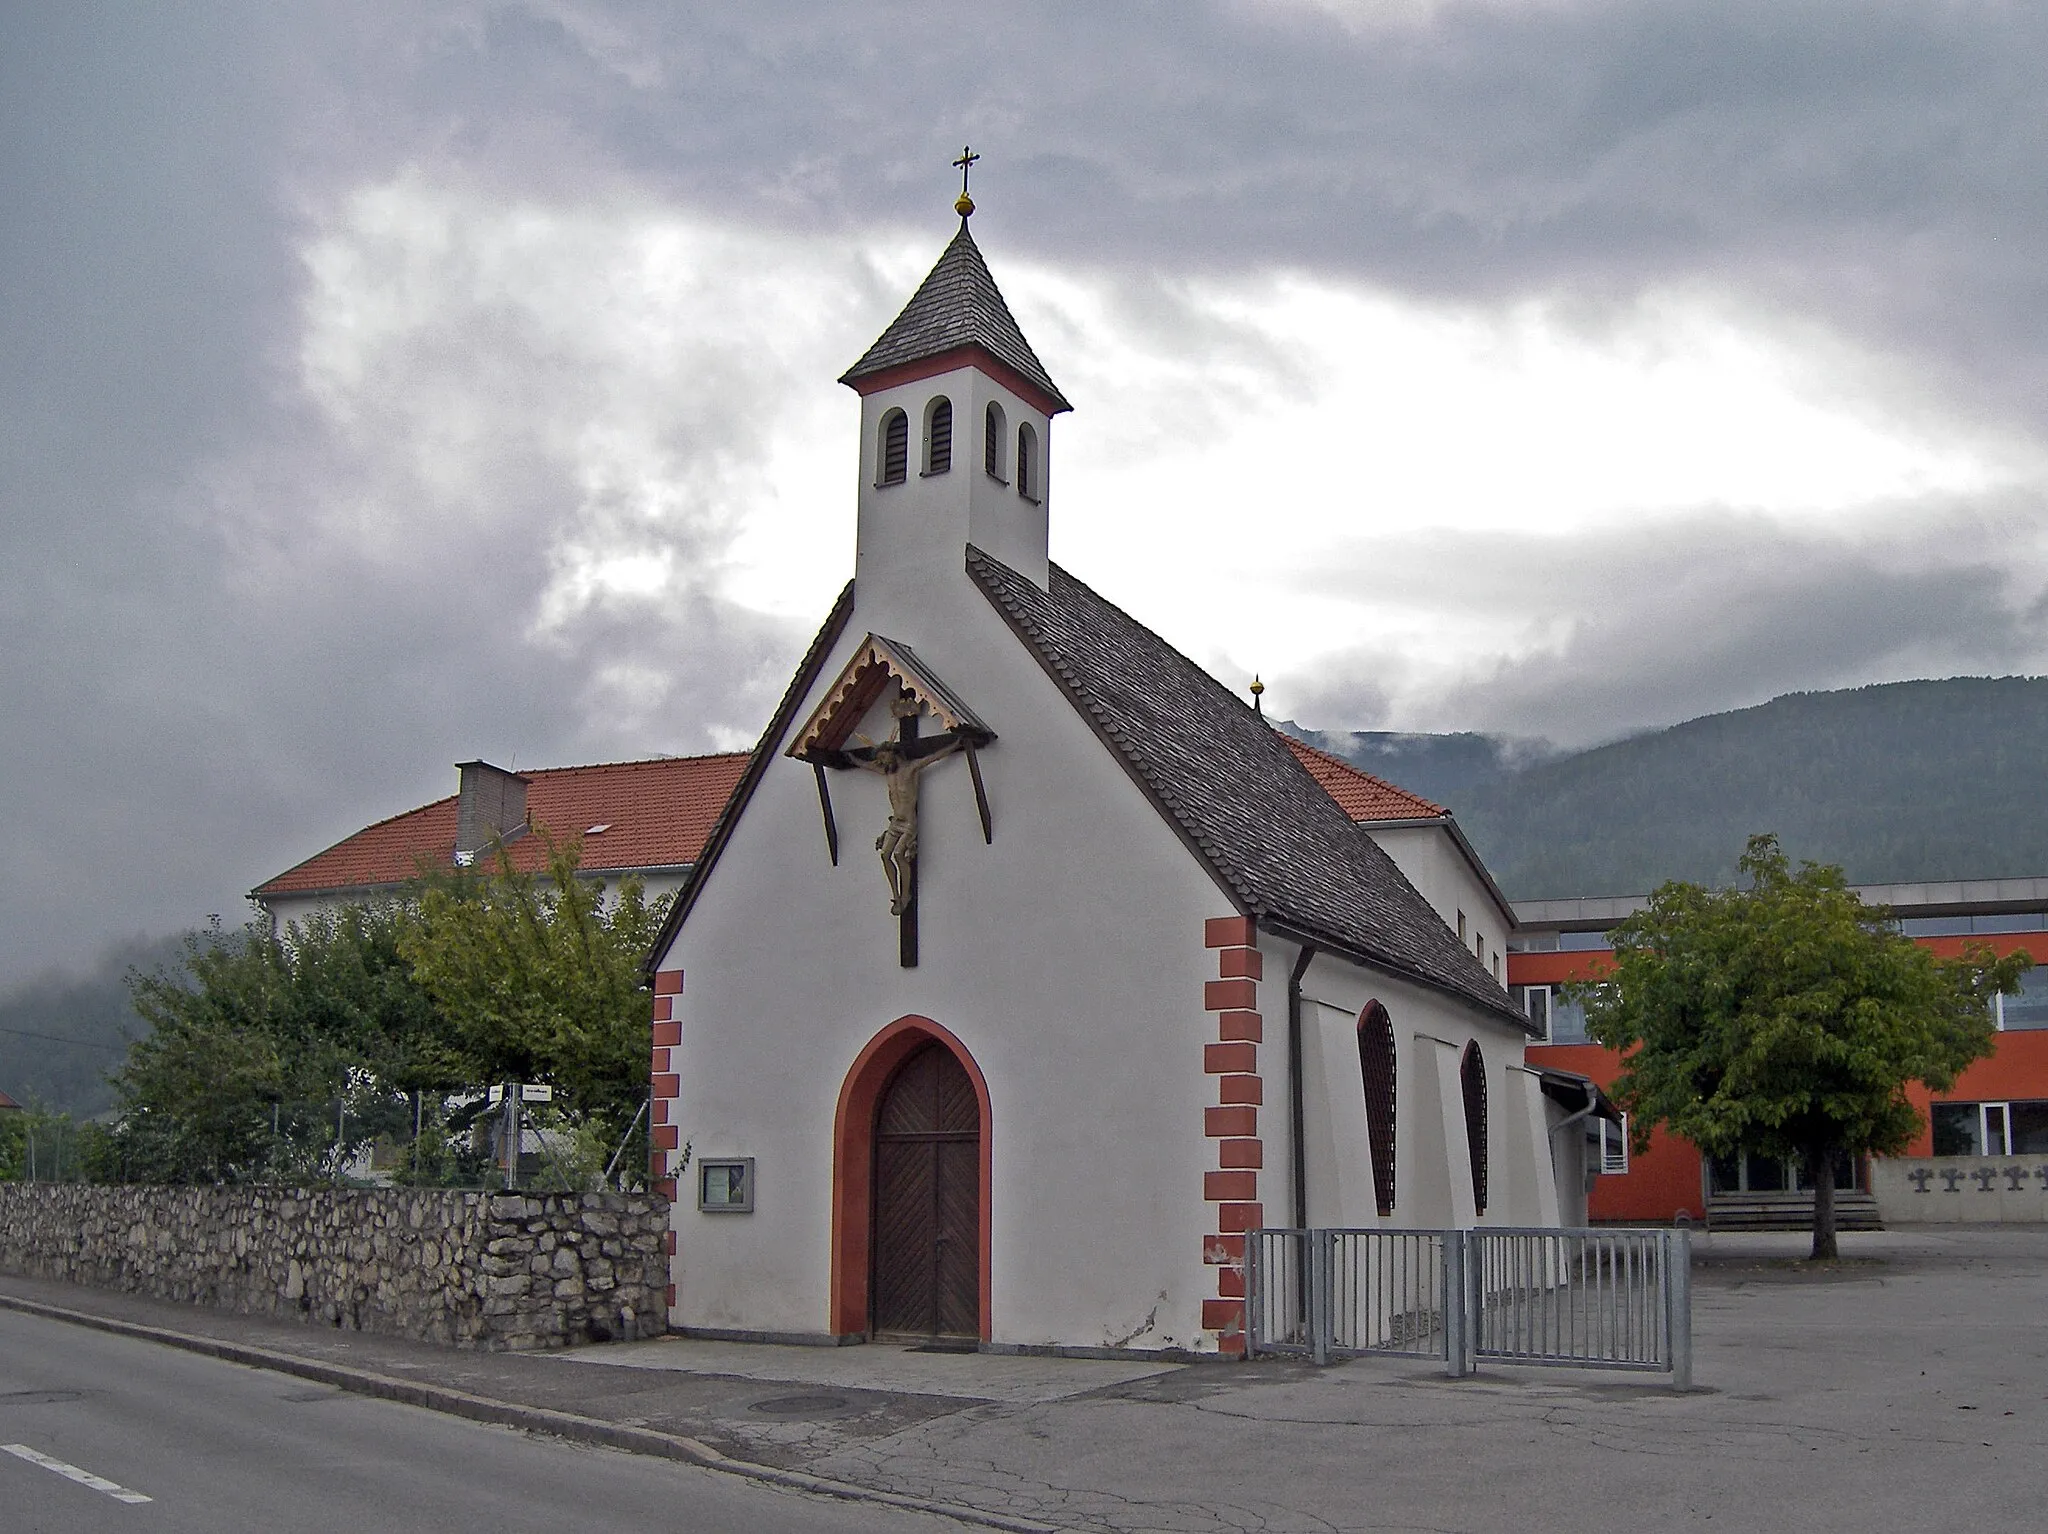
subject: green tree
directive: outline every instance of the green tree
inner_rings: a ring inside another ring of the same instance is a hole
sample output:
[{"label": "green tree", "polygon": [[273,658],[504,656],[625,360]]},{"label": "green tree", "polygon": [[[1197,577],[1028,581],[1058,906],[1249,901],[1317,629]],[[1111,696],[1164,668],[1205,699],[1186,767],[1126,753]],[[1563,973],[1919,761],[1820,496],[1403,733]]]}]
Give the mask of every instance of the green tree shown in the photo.
[{"label": "green tree", "polygon": [[647,1092],[650,1000],[640,967],[660,928],[665,901],[648,901],[638,879],[625,879],[608,899],[604,883],[579,877],[580,845],[556,842],[540,830],[547,856],[543,874],[519,870],[500,846],[494,870],[428,877],[400,943],[416,975],[485,1082],[547,1083],[556,1090],[558,1107],[617,1136],[634,1119]]},{"label": "green tree", "polygon": [[1585,1003],[1591,1036],[1625,1055],[1615,1094],[1634,1111],[1638,1136],[1660,1121],[1710,1156],[1749,1153],[1803,1161],[1815,1188],[1812,1258],[1837,1257],[1833,1170],[1842,1156],[1901,1152],[1922,1123],[1905,1090],[1914,1081],[1940,1091],[1993,1047],[1990,997],[2013,988],[2031,960],[2022,954],[1999,959],[1979,944],[1962,959],[1942,961],[1898,932],[1885,909],[1863,905],[1836,868],[1806,863],[1793,872],[1773,835],[1751,836],[1739,865],[1748,885],[1720,891],[1676,881],[1657,888],[1644,909],[1614,928],[1614,968],[1601,982],[1574,988]]},{"label": "green tree", "polygon": [[216,927],[189,940],[181,965],[130,977],[136,1011],[151,1025],[113,1077],[120,1112],[105,1148],[104,1171],[127,1180],[181,1183],[335,1179],[368,1142],[405,1120],[400,1093],[472,1082],[476,1074],[399,950],[399,935],[408,917],[397,905],[356,905],[318,914],[279,933],[261,918],[230,934]]}]

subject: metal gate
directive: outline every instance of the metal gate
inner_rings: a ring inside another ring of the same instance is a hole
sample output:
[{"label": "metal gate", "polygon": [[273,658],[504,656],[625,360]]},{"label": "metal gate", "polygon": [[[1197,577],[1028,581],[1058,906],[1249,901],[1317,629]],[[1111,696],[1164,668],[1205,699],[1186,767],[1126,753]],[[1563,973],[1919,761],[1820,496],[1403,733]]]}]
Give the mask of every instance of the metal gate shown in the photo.
[{"label": "metal gate", "polygon": [[1260,1229],[1247,1237],[1247,1352],[1301,1355],[1320,1362],[1369,1354],[1440,1359],[1453,1377],[1471,1373],[1481,1358],[1507,1363],[1667,1372],[1680,1389],[1691,1385],[1689,1234],[1679,1229],[1484,1229],[1456,1231],[1361,1229]]}]

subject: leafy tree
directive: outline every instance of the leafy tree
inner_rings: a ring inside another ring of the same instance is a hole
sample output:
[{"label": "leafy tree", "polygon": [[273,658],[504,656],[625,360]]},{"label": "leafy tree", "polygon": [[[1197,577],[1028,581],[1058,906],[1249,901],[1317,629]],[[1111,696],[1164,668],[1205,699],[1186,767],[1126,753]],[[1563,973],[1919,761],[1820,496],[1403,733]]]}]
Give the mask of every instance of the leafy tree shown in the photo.
[{"label": "leafy tree", "polygon": [[639,880],[625,879],[609,899],[605,884],[579,877],[580,845],[557,843],[540,830],[547,851],[544,874],[518,870],[500,846],[494,871],[439,874],[428,879],[400,942],[416,977],[485,1081],[546,1083],[554,1087],[560,1108],[619,1132],[634,1118],[647,1091],[649,1006],[641,965],[659,930],[665,903],[647,901]]},{"label": "leafy tree", "polygon": [[1751,836],[1739,866],[1749,885],[1720,891],[1675,881],[1657,888],[1646,907],[1614,929],[1614,970],[1600,982],[1577,987],[1593,1038],[1625,1054],[1615,1094],[1635,1112],[1638,1136],[1660,1121],[1712,1157],[1747,1152],[1803,1161],[1815,1188],[1812,1259],[1835,1258],[1834,1168],[1844,1155],[1899,1153],[1922,1122],[1904,1090],[1913,1081],[1940,1091],[1992,1048],[1991,995],[2012,989],[2031,960],[2021,954],[1998,960],[1981,944],[1959,960],[1942,961],[1898,932],[1884,909],[1862,905],[1837,868],[1806,863],[1793,873],[1774,835]]},{"label": "leafy tree", "polygon": [[152,1026],[113,1077],[120,1111],[106,1151],[110,1172],[126,1180],[176,1182],[332,1179],[378,1134],[395,1129],[405,1117],[397,1093],[475,1079],[398,949],[405,912],[396,906],[351,906],[317,915],[280,933],[260,919],[231,934],[215,928],[189,940],[181,966],[130,977],[136,1011]]}]

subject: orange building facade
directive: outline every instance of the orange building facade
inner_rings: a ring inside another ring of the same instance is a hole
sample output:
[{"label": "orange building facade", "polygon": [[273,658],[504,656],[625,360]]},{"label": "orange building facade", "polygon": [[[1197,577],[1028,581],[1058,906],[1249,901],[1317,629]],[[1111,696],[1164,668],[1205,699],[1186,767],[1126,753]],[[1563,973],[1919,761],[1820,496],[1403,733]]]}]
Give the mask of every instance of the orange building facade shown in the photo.
[{"label": "orange building facade", "polygon": [[[2048,1154],[2048,878],[1865,886],[1856,891],[1868,904],[1887,906],[1908,935],[1941,956],[1956,956],[1974,942],[2000,953],[2026,952],[2043,967],[2027,973],[2021,994],[1999,999],[1997,1048],[1939,1095],[1915,1085],[1908,1092],[1925,1117],[1908,1156]],[[1598,979],[1612,959],[1606,932],[1644,903],[1640,896],[1519,902],[1507,960],[1508,985],[1545,1034],[1527,1050],[1529,1064],[1578,1072],[1610,1089],[1621,1067],[1616,1053],[1585,1038],[1582,1014],[1556,989],[1567,982]],[[1644,1153],[1626,1157],[1617,1143],[1589,1194],[1588,1214],[1593,1223],[1705,1222],[1716,1204],[1754,1193],[1770,1196],[1798,1193],[1799,1169],[1743,1162],[1708,1165],[1693,1145],[1658,1128]],[[1842,1186],[1863,1186],[1863,1169],[1845,1172]]]}]

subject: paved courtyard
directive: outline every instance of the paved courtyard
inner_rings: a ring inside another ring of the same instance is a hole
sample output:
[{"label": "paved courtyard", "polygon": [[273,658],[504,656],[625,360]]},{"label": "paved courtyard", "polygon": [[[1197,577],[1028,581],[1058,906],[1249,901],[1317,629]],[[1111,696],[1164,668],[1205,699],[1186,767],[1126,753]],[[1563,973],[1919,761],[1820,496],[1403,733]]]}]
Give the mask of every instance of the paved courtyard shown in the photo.
[{"label": "paved courtyard", "polygon": [[686,1436],[737,1458],[1033,1524],[1122,1530],[1627,1531],[1670,1528],[1858,1532],[1922,1523],[2005,1529],[2039,1527],[2048,1457],[2048,1228],[1923,1228],[1844,1237],[1844,1263],[1808,1273],[1800,1236],[1702,1236],[1695,1247],[1695,1390],[1680,1394],[1646,1378],[1493,1367],[1461,1382],[1415,1362],[1363,1360],[1322,1370],[1291,1362],[1168,1366],[909,1352],[898,1348],[803,1349],[666,1341],[539,1357],[451,1354],[388,1339],[234,1317],[4,1277],[0,1293],[266,1346],[485,1395]]}]

